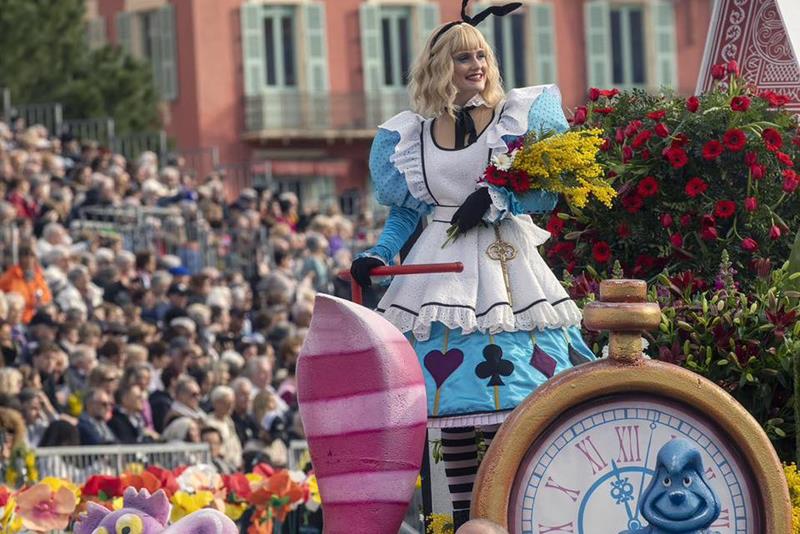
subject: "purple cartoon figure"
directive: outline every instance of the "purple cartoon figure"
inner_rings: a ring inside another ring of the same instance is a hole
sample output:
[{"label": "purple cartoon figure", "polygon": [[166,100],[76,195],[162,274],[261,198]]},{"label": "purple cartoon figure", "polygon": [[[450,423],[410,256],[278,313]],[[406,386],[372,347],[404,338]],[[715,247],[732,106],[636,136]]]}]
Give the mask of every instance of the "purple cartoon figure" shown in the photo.
[{"label": "purple cartoon figure", "polygon": [[125,491],[123,498],[123,508],[117,511],[111,512],[105,508],[90,502],[88,511],[77,523],[74,530],[75,534],[235,534],[239,531],[231,520],[217,510],[203,509],[191,514],[168,527],[171,506],[163,490],[159,490],[151,496],[145,488],[138,493],[135,488],[128,487]]}]

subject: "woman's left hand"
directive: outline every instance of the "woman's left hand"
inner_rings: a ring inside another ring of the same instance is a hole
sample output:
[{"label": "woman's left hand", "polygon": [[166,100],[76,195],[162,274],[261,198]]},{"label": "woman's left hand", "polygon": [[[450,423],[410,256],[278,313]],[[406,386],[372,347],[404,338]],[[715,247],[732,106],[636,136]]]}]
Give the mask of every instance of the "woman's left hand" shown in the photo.
[{"label": "woman's left hand", "polygon": [[451,220],[451,224],[457,226],[460,233],[465,233],[477,225],[482,219],[492,202],[487,186],[481,188],[470,194],[456,211]]}]

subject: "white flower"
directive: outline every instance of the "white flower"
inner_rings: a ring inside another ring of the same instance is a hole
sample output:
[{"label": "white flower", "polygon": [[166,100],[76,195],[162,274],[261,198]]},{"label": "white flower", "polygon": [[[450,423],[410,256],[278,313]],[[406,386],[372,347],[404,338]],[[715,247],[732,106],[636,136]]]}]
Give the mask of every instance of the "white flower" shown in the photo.
[{"label": "white flower", "polygon": [[513,163],[513,157],[507,154],[501,154],[492,157],[492,164],[498,169],[504,171],[508,171]]}]

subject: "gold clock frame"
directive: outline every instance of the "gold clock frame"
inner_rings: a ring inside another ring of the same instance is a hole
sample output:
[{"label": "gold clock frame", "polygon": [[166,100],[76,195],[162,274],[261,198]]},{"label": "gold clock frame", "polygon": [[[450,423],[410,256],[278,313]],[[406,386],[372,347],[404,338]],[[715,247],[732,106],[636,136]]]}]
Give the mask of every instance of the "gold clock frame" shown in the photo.
[{"label": "gold clock frame", "polygon": [[[712,382],[692,372],[675,365],[641,358],[611,358],[589,363],[559,374],[540,387],[518,407],[501,426],[479,468],[473,492],[472,517],[489,519],[508,529],[508,512],[513,484],[520,465],[529,449],[560,416],[572,408],[610,395],[638,393],[658,396],[687,405],[705,415],[733,442],[752,473],[765,534],[792,534],[792,508],[782,465],[768,438],[757,421],[729,394]],[[619,305],[599,303],[591,310],[585,310],[585,321],[610,327],[607,311],[621,312],[618,317],[630,322],[633,303]],[[612,348],[625,346],[630,339],[619,336],[608,344]],[[646,326],[653,326],[653,304],[645,314],[651,316]],[[633,332],[638,343],[641,328]],[[597,319],[602,313],[604,321]]]}]

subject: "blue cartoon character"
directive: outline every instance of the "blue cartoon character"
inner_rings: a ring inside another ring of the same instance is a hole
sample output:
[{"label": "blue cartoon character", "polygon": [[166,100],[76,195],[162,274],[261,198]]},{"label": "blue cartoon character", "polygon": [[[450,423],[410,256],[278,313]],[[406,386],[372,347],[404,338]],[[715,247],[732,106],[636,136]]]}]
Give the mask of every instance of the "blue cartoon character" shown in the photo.
[{"label": "blue cartoon character", "polygon": [[700,454],[687,440],[675,439],[664,445],[658,453],[656,469],[656,474],[640,500],[639,507],[642,515],[650,524],[642,530],[632,531],[624,531],[619,534],[717,534],[708,529],[720,514],[720,506],[718,497],[703,477],[704,471]]}]

